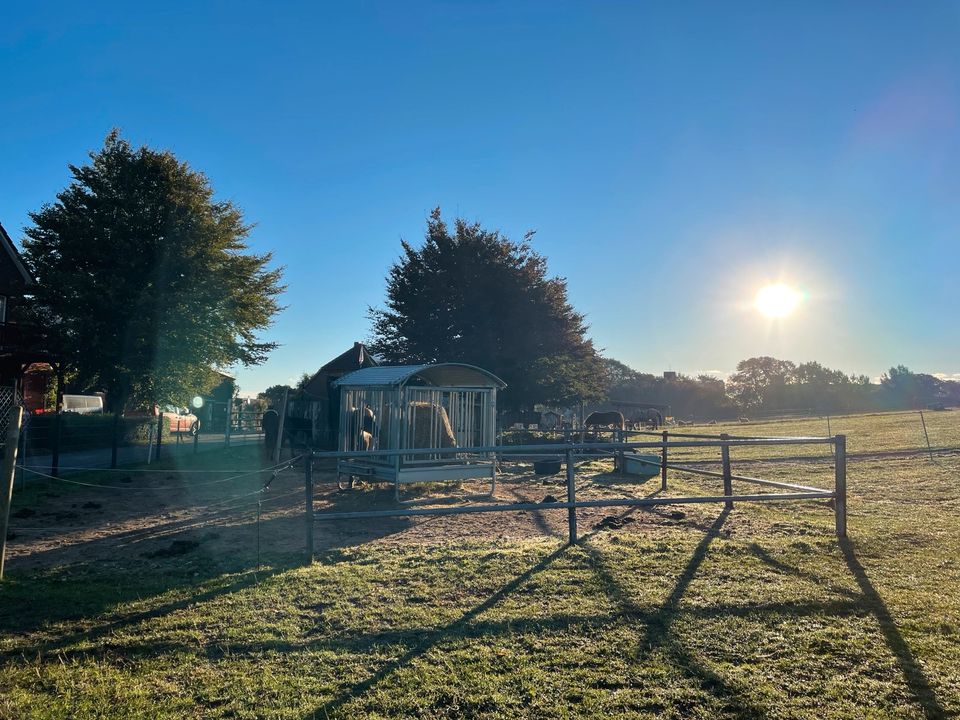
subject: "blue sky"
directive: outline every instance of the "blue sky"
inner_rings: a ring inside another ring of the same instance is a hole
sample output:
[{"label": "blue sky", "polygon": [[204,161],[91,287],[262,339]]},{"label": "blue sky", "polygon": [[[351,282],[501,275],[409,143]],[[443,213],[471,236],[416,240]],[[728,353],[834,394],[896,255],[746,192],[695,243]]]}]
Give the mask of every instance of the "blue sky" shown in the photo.
[{"label": "blue sky", "polygon": [[[417,243],[434,205],[519,238],[530,228],[553,273],[568,278],[571,301],[590,319],[592,338],[607,354],[645,371],[731,371],[740,359],[764,353],[875,376],[894,363],[952,376],[960,367],[960,3],[920,3],[516,3],[90,3],[20,3],[6,8],[0,32],[0,220],[18,241],[29,212],[52,200],[68,181],[67,163],[81,163],[115,125],[133,142],[171,149],[210,177],[220,197],[233,199],[256,225],[251,245],[286,266],[286,309],[268,336],[283,344],[263,367],[236,370],[244,394],[312,371],[369,332],[366,308],[383,302],[386,270],[398,256],[401,237]],[[807,301],[789,318],[771,323],[750,306],[757,288],[778,279],[803,289]]]}]

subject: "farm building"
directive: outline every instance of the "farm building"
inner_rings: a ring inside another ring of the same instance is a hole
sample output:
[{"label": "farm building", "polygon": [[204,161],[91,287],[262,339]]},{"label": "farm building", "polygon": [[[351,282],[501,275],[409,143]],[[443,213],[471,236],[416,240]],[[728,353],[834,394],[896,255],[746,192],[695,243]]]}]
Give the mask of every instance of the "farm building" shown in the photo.
[{"label": "farm building", "polygon": [[[496,393],[506,384],[490,372],[458,362],[427,365],[385,366],[364,368],[343,376],[333,383],[340,393],[339,449],[343,451],[432,449],[484,447],[494,445],[496,426]],[[362,476],[396,483],[398,493],[401,483],[488,478],[494,483],[496,474],[494,458],[486,453],[398,454],[390,456],[341,460],[338,470],[341,475]]]},{"label": "farm building", "polygon": [[[17,322],[17,308],[36,283],[26,268],[18,251],[4,228],[0,224],[0,389],[0,415],[5,418],[9,405],[22,399],[24,373],[36,362],[38,370],[44,368],[55,375],[58,359],[46,350],[43,335],[38,328]],[[37,390],[33,382],[31,397],[37,403],[34,407],[41,407],[45,384]]]},{"label": "farm building", "polygon": [[203,403],[199,409],[194,408],[193,412],[197,415],[203,430],[207,432],[224,432],[227,423],[228,409],[235,394],[236,382],[233,376],[217,369],[216,373],[220,379],[217,385],[202,397]]},{"label": "farm building", "polygon": [[363,368],[375,367],[379,364],[362,343],[355,342],[352,347],[324,365],[313,375],[298,394],[290,398],[285,421],[288,432],[300,442],[312,444],[316,449],[335,449],[338,444],[338,434],[340,391],[333,386],[334,381],[347,374]]}]

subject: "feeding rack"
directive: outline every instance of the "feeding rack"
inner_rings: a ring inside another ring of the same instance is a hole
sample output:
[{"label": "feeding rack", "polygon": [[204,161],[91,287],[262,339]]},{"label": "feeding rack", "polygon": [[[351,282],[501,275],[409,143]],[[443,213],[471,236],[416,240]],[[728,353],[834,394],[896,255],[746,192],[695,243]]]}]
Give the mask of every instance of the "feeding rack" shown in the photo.
[{"label": "feeding rack", "polygon": [[[432,481],[457,481],[489,478],[492,494],[496,479],[496,458],[491,452],[451,452],[452,448],[479,448],[495,445],[496,393],[507,385],[491,373],[475,366],[458,363],[436,364],[370,367],[357,370],[338,379],[334,384],[340,391],[339,448],[340,452],[400,450],[418,450],[417,453],[343,458],[338,461],[338,477],[363,477],[395,484],[398,500],[401,484]],[[435,448],[439,453],[423,453]]]}]

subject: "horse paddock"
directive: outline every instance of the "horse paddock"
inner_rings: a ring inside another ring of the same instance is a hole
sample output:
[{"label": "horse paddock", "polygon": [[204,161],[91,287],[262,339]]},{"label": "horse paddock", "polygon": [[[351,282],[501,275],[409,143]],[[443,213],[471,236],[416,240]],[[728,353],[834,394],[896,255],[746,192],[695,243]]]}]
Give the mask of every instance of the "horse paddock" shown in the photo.
[{"label": "horse paddock", "polygon": [[[93,487],[38,480],[15,494],[6,580],[0,587],[0,717],[20,718],[592,717],[870,717],[898,718],[951,717],[960,712],[960,533],[954,516],[960,503],[960,456],[950,449],[927,455],[874,453],[836,419],[833,426],[851,433],[848,539],[836,538],[834,513],[827,500],[647,507],[578,508],[579,541],[569,545],[566,509],[316,522],[316,563],[303,567],[304,507],[302,466],[219,483],[182,465],[143,473],[77,477]],[[734,453],[736,471],[778,481],[829,487],[836,468],[822,448],[806,457],[780,449],[776,462]],[[352,491],[336,490],[335,466],[316,462],[316,512],[395,506],[390,486],[362,483]],[[660,478],[626,483],[612,473],[612,460],[600,457],[578,465],[578,500],[657,496]],[[518,461],[498,473],[496,501],[538,503],[565,497],[565,476],[536,476],[529,463]],[[718,478],[670,473],[669,492],[696,495],[717,491]],[[241,449],[218,460],[225,469],[256,468],[261,461]],[[473,492],[469,482],[450,491]],[[411,485],[414,496],[431,490]]]}]

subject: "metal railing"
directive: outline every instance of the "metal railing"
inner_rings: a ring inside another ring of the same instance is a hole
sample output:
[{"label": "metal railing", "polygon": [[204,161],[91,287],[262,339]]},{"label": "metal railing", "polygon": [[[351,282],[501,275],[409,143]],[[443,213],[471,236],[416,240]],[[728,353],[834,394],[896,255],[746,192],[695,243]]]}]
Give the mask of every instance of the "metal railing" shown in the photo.
[{"label": "metal railing", "polygon": [[[683,504],[722,503],[731,509],[735,502],[777,502],[799,500],[824,499],[832,501],[837,537],[847,537],[846,436],[818,437],[736,438],[725,435],[676,440],[663,431],[659,442],[616,442],[596,443],[570,442],[563,444],[502,445],[462,448],[415,448],[366,451],[305,452],[305,503],[306,549],[308,561],[312,561],[314,550],[314,526],[317,521],[357,520],[375,518],[550,510],[567,510],[569,543],[577,542],[577,509],[595,507],[642,507]],[[531,503],[493,503],[465,505],[454,507],[408,507],[346,512],[315,512],[313,466],[315,459],[327,460],[388,458],[398,455],[454,455],[458,453],[492,454],[500,459],[512,456],[563,455],[566,462],[566,501]],[[722,479],[722,495],[628,498],[577,501],[575,479],[576,459],[592,458],[597,453],[614,454],[622,471],[624,452],[633,450],[660,450],[661,491],[667,491],[669,470]],[[732,472],[730,450],[745,447],[797,445],[831,445],[833,450],[834,481],[832,490],[736,474]],[[722,468],[721,472],[671,463],[669,459],[670,448],[720,448]],[[734,481],[774,488],[782,492],[733,494]]]}]

